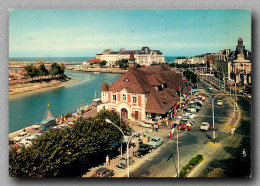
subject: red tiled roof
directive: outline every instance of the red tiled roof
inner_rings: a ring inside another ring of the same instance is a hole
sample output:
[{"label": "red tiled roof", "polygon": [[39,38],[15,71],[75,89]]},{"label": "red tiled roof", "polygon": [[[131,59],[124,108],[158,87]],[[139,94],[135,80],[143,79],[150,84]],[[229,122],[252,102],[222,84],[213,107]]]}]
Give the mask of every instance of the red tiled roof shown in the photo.
[{"label": "red tiled roof", "polygon": [[[176,72],[170,70],[167,66],[163,65],[152,66],[143,68],[139,68],[133,71],[129,71],[123,75],[116,81],[109,86],[109,91],[113,91],[118,92],[125,88],[129,93],[133,93],[146,94],[148,95],[146,107],[146,112],[156,113],[163,114],[167,113],[170,108],[174,106],[175,103],[179,100],[179,96],[176,94],[176,90],[178,89],[181,84],[182,79],[181,74],[177,74]],[[158,91],[153,86],[160,86],[166,82],[166,88]],[[187,91],[187,88],[184,88],[185,92]]]},{"label": "red tiled roof", "polygon": [[89,62],[100,62],[100,59],[89,59]]},{"label": "red tiled roof", "polygon": [[109,91],[109,87],[107,83],[105,82],[102,84],[101,91]]}]

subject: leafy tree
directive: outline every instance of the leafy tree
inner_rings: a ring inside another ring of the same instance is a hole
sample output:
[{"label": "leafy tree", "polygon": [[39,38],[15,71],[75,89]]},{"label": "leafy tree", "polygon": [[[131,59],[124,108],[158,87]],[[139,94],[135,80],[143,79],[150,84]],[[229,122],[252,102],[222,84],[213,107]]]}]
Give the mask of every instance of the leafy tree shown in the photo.
[{"label": "leafy tree", "polygon": [[32,141],[32,146],[27,148],[23,147],[19,149],[11,145],[9,148],[9,171],[11,176],[22,177],[42,177],[65,176],[77,176],[81,175],[93,166],[96,166],[104,160],[107,154],[114,148],[113,143],[120,143],[122,139],[122,133],[114,126],[105,122],[105,119],[109,119],[116,125],[120,127],[124,133],[130,132],[130,127],[123,121],[120,122],[119,114],[113,111],[104,110],[100,112],[93,118],[79,118],[72,127],[59,130],[54,129],[50,129],[36,139]]},{"label": "leafy tree", "polygon": [[44,75],[48,75],[48,73],[49,73],[44,64],[45,63],[41,63],[38,70],[39,70],[39,75],[43,76]]},{"label": "leafy tree", "polygon": [[126,69],[129,65],[128,64],[128,60],[126,59],[122,59],[118,61],[117,60],[116,65],[120,65],[118,66],[122,69]]},{"label": "leafy tree", "polygon": [[100,63],[100,65],[101,67],[106,66],[107,62],[104,60],[103,59]]},{"label": "leafy tree", "polygon": [[59,64],[57,63],[52,63],[50,69],[50,74],[52,75],[63,74],[64,72],[64,70],[63,72]]},{"label": "leafy tree", "polygon": [[28,78],[30,78],[40,75],[38,73],[38,69],[37,69],[31,64],[30,64],[24,67],[25,72],[25,76]]},{"label": "leafy tree", "polygon": [[192,83],[196,83],[197,81],[197,75],[195,74],[191,71],[187,70],[186,69],[183,73],[183,75],[187,78],[185,79],[191,80]]},{"label": "leafy tree", "polygon": [[59,63],[60,69],[61,70],[61,74],[64,74],[65,69],[65,65],[63,63]]}]

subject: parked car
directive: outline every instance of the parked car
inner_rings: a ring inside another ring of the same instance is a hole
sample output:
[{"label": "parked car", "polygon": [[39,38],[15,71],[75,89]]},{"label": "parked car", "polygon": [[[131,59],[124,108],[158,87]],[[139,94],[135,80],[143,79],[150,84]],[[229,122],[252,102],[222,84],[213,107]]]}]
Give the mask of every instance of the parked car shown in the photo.
[{"label": "parked car", "polygon": [[101,177],[99,178],[106,177],[112,177],[114,175],[114,171],[103,167],[98,169],[95,171],[95,173],[90,177]]},{"label": "parked car", "polygon": [[32,128],[33,130],[37,130],[40,129],[40,125],[33,125]]},{"label": "parked car", "polygon": [[142,122],[137,124],[142,127],[150,128],[154,125],[152,123],[144,122],[145,123]]},{"label": "parked car", "polygon": [[19,133],[15,138],[14,136],[13,140],[14,142],[18,142],[27,137],[30,136],[30,133],[24,132]]},{"label": "parked car", "polygon": [[140,137],[140,132],[133,132],[132,135],[134,137]]},{"label": "parked car", "polygon": [[209,130],[210,126],[211,125],[207,122],[202,122],[201,126],[200,127],[201,130]]},{"label": "parked car", "polygon": [[190,111],[194,113],[196,113],[197,112],[195,108],[188,108],[188,111]]},{"label": "parked car", "polygon": [[150,147],[155,149],[159,146],[164,142],[164,139],[157,136],[155,136],[151,139],[152,140],[148,142],[148,144]]},{"label": "parked car", "polygon": [[138,150],[133,152],[134,157],[138,157],[141,158],[145,155],[151,152],[152,151],[151,147],[147,144],[140,144]]},{"label": "parked car", "polygon": [[222,106],[222,102],[223,101],[219,100],[217,101],[217,105]]},{"label": "parked car", "polygon": [[179,123],[178,129],[180,130],[191,131],[191,124]]},{"label": "parked car", "polygon": [[[127,156],[125,155],[126,156],[122,156],[122,158],[117,162],[116,166],[119,168],[126,169],[127,167]],[[134,162],[135,161],[131,158],[133,157],[129,157],[129,165],[132,165]]]}]

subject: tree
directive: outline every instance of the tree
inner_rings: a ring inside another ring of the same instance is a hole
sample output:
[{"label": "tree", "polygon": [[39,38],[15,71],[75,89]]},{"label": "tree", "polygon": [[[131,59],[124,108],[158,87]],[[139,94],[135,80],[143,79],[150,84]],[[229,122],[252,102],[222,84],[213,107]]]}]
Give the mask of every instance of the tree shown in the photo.
[{"label": "tree", "polygon": [[38,69],[37,69],[31,64],[28,65],[24,67],[25,72],[25,76],[28,78],[32,78],[32,77],[40,75],[38,73]]},{"label": "tree", "polygon": [[187,80],[191,80],[192,83],[196,83],[197,81],[197,75],[192,72],[188,70],[185,70],[183,73],[183,74],[186,78]]},{"label": "tree", "polygon": [[64,70],[62,70],[60,65],[57,63],[52,63],[50,69],[50,74],[52,75],[63,74],[64,72]]},{"label": "tree", "polygon": [[49,73],[44,64],[45,63],[41,63],[38,70],[39,70],[39,75],[44,76],[44,75],[48,75],[48,73]]},{"label": "tree", "polygon": [[128,60],[126,59],[122,59],[118,61],[117,60],[116,65],[120,65],[118,66],[122,69],[126,69],[129,65],[128,64]]},{"label": "tree", "polygon": [[9,172],[11,176],[22,177],[42,177],[65,176],[77,176],[81,175],[93,166],[96,166],[104,160],[106,156],[114,147],[112,144],[121,142],[122,138],[121,132],[114,126],[105,122],[105,119],[108,119],[121,128],[124,133],[130,132],[131,130],[129,126],[123,121],[120,122],[120,118],[118,112],[103,110],[94,117],[92,118],[79,118],[74,125],[60,130],[54,129],[49,129],[36,139],[32,141],[32,146],[27,148],[23,147],[19,149],[11,145],[9,147],[9,165],[10,167]]},{"label": "tree", "polygon": [[64,74],[65,69],[65,65],[63,63],[59,63],[60,69],[61,70],[61,74]]},{"label": "tree", "polygon": [[106,66],[107,62],[104,60],[103,59],[100,63],[100,65],[101,67]]}]

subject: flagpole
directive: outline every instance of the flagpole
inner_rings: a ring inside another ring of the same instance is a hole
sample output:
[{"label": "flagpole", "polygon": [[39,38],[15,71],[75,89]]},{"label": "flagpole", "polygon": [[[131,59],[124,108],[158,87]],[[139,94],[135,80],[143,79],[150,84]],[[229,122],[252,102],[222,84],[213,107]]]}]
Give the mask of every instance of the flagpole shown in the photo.
[{"label": "flagpole", "polygon": [[178,139],[178,134],[179,126],[177,129],[177,155],[178,159],[177,172],[177,177],[179,177],[179,152]]}]

